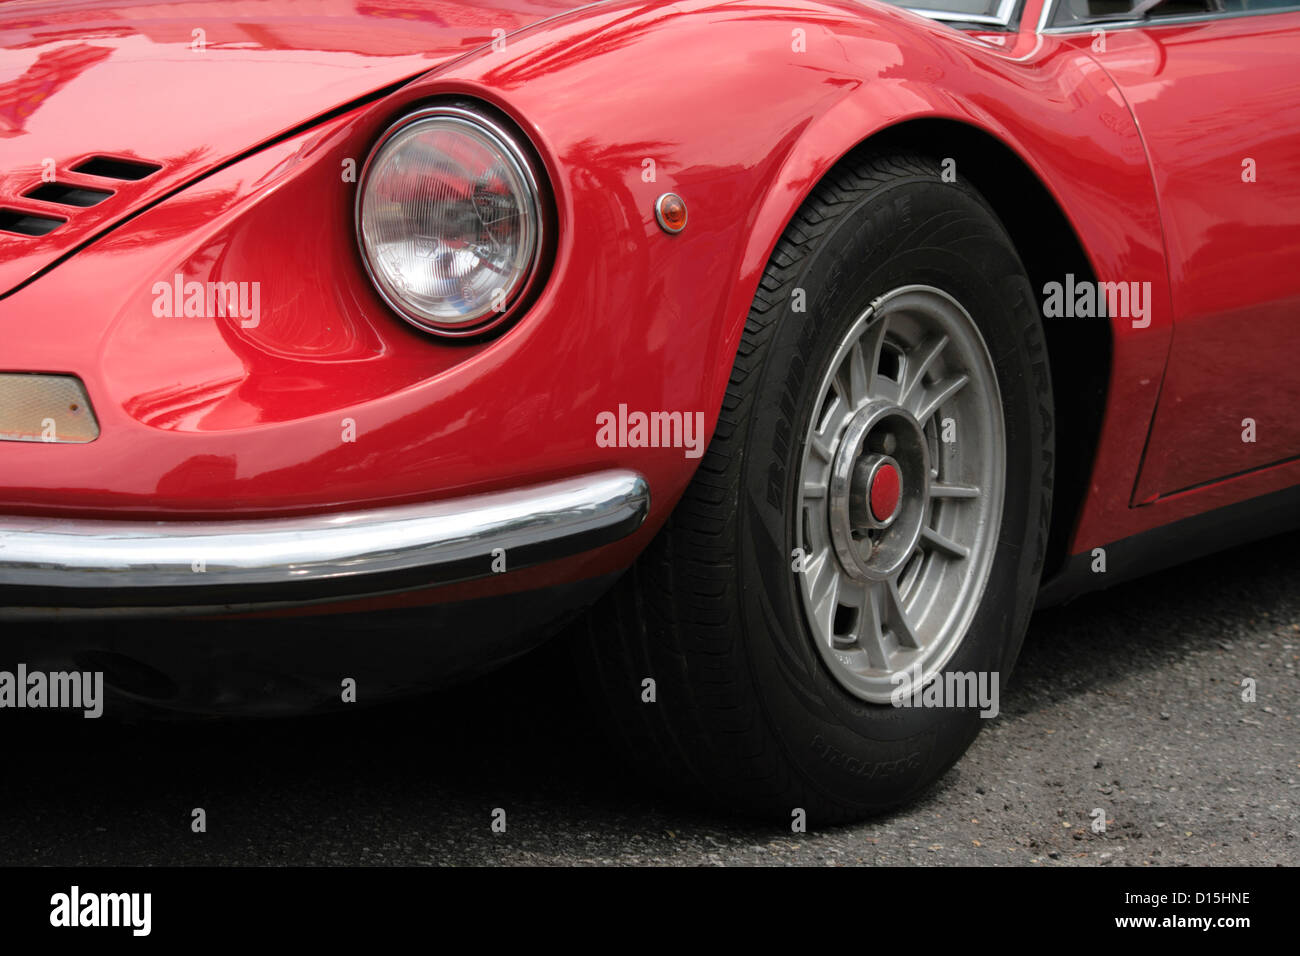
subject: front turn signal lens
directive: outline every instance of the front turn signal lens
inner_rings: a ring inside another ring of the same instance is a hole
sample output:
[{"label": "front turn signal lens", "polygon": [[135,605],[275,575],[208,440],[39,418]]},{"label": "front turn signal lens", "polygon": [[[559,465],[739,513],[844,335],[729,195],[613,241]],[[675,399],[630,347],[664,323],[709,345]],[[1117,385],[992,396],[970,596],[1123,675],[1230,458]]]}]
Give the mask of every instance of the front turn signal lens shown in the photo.
[{"label": "front turn signal lens", "polygon": [[87,443],[95,440],[101,431],[82,382],[75,376],[31,373],[0,373],[0,440],[63,443]]}]

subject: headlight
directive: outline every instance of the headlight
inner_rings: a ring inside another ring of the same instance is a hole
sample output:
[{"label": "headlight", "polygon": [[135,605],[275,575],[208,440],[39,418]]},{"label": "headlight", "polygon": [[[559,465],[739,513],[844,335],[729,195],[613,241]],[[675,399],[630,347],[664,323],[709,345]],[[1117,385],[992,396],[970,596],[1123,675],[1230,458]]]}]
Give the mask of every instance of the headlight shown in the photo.
[{"label": "headlight", "polygon": [[530,162],[511,136],[490,120],[462,107],[429,108],[408,116],[389,129],[374,148],[364,168],[358,190],[357,221],[360,246],[367,269],[384,299],[413,325],[444,335],[472,335],[503,322],[531,285],[540,258],[543,228],[537,184]]}]

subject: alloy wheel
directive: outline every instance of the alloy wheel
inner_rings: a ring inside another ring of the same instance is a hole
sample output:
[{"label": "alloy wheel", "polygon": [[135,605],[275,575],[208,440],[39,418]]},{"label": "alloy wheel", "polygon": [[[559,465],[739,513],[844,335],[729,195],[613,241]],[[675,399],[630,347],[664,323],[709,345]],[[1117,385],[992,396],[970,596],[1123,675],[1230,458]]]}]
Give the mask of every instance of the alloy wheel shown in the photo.
[{"label": "alloy wheel", "polygon": [[990,568],[1003,506],[1005,457],[1004,425],[996,373],[978,325],[954,297],[932,286],[909,285],[877,298],[849,328],[825,369],[803,447],[795,539],[803,555],[800,588],[805,615],[818,651],[835,679],[855,696],[872,703],[888,703],[898,688],[929,680],[952,658],[979,605]]}]

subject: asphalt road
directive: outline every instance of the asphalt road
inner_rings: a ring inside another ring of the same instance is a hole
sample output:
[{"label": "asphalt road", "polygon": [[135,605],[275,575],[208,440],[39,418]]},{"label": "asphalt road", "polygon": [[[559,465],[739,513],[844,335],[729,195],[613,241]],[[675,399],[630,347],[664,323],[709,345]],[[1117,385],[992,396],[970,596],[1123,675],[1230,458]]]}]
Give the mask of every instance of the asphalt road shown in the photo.
[{"label": "asphalt road", "polygon": [[[591,725],[556,645],[476,683],[420,700],[334,716],[250,722],[127,723],[12,711],[0,714],[0,864],[807,864],[1016,864],[1059,865],[1300,864],[1300,694],[1300,535],[1287,535],[1148,578],[1036,616],[1012,685],[1002,692],[1002,709],[962,761],[919,802],[902,812],[856,826],[822,829],[812,819],[807,834],[731,819],[662,798],[622,768]],[[1107,832],[1096,835],[1089,826],[1094,807],[1105,810]],[[191,810],[206,810],[207,833],[191,833]],[[1257,701],[1240,700],[1243,677],[1257,680]],[[505,809],[506,832],[492,832],[495,808]]]}]

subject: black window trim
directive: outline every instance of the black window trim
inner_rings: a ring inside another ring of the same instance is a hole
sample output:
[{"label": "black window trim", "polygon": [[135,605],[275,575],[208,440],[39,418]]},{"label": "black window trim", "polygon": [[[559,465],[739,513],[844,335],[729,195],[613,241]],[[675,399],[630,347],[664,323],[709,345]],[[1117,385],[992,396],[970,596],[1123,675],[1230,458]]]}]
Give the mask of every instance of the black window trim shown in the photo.
[{"label": "black window trim", "polygon": [[1097,29],[1122,29],[1138,27],[1146,27],[1225,20],[1253,16],[1300,12],[1300,0],[1290,6],[1257,10],[1227,11],[1207,11],[1196,14],[1184,14],[1175,16],[1122,20],[1100,17],[1073,24],[1052,25],[1051,21],[1063,0],[1046,0],[1041,13],[1037,30],[1038,34],[1066,34]]}]

